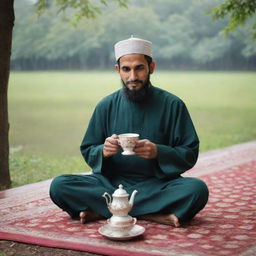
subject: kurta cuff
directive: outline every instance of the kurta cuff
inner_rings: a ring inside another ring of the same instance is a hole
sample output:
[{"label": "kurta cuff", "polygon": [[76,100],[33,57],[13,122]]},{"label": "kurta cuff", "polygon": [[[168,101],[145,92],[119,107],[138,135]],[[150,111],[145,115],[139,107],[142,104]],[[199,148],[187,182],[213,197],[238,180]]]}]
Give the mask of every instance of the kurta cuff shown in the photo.
[{"label": "kurta cuff", "polygon": [[157,145],[158,149],[158,156],[157,158],[160,169],[155,175],[159,178],[169,177],[174,178],[185,172],[187,170],[191,168],[192,168],[195,163],[197,158],[193,152],[191,150],[179,147],[175,148],[169,146],[163,145],[158,145],[160,144]]}]

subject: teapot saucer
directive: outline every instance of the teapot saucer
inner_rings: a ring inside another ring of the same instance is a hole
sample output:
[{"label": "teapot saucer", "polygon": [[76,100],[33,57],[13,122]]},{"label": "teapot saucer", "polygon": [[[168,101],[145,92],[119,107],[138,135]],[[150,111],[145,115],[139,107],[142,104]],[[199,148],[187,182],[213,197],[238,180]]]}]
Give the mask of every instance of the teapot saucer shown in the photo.
[{"label": "teapot saucer", "polygon": [[104,224],[106,225],[101,226],[98,230],[99,233],[105,237],[106,237],[112,240],[129,240],[136,237],[141,235],[145,232],[145,228],[137,224],[132,227],[130,231],[129,229],[128,235],[127,233],[122,235],[115,233],[115,231],[111,230],[111,228],[109,224]]}]

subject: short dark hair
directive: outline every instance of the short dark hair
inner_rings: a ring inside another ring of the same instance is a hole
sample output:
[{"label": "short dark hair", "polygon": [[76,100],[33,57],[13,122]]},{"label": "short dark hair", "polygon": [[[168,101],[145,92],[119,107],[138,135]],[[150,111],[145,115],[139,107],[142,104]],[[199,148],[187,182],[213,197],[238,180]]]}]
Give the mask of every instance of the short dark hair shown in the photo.
[{"label": "short dark hair", "polygon": [[[148,56],[149,55],[144,55],[145,58],[148,64],[149,67],[150,65],[151,64],[153,60],[152,57]],[[118,66],[120,67],[120,60],[121,56],[117,61]]]}]

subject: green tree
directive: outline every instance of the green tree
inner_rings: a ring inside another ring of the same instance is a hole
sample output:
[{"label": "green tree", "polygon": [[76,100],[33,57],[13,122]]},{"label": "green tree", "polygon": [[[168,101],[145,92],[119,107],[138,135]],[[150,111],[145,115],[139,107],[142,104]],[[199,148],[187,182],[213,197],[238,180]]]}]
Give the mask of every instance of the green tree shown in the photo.
[{"label": "green tree", "polygon": [[98,0],[94,1],[90,0],[79,0],[75,1],[73,0],[55,0],[54,2],[50,0],[38,0],[36,4],[38,13],[40,15],[46,11],[51,4],[55,3],[58,7],[59,12],[60,11],[65,11],[70,9],[71,8],[75,11],[74,15],[75,19],[75,23],[79,22],[84,17],[89,19],[96,18],[97,15],[102,13],[102,10],[106,7],[108,7],[111,3],[112,2],[116,2],[121,7],[126,7],[126,0],[113,0],[109,1],[103,0]]},{"label": "green tree", "polygon": [[205,64],[210,63],[215,60],[220,58],[225,54],[226,50],[226,49],[230,47],[231,41],[230,39],[224,38],[219,35],[212,37],[205,37],[197,43],[191,55],[194,60],[201,64]]},{"label": "green tree", "polygon": [[[9,138],[8,140],[9,132],[8,107],[8,84],[10,68],[10,62],[12,39],[12,34],[14,23],[14,0],[1,0],[0,3],[0,65],[0,73],[0,188],[5,188],[10,187],[11,183],[9,168]],[[95,18],[99,13],[100,15],[102,9],[107,7],[109,3],[104,0],[95,1],[89,0],[55,0],[54,2],[58,7],[58,11],[64,11],[70,8],[75,10],[75,16],[77,21],[84,17],[88,18]],[[43,13],[53,2],[49,0],[37,0],[37,9],[39,14]],[[116,2],[120,6],[124,7],[126,0],[111,0],[111,2]]]},{"label": "green tree", "polygon": [[193,1],[191,5],[185,10],[184,15],[191,23],[193,34],[191,35],[194,39],[194,43],[192,47],[189,55],[194,63],[198,65],[202,68],[213,68],[216,61],[224,65],[225,56],[230,50],[232,43],[232,39],[230,38],[221,37],[219,34],[220,29],[228,23],[226,19],[212,21],[206,13],[210,9],[220,2],[219,0],[214,0],[210,1],[206,0],[202,0],[200,1]]},{"label": "green tree", "polygon": [[158,17],[151,8],[145,7],[139,8],[135,6],[129,6],[129,9],[125,10],[116,10],[111,13],[104,16],[102,33],[100,36],[100,39],[102,50],[106,49],[105,50],[107,53],[112,55],[108,57],[114,62],[113,51],[113,42],[116,42],[125,38],[129,38],[132,34],[135,37],[140,37],[144,38],[148,40],[154,41],[159,30],[159,22]]},{"label": "green tree", "polygon": [[[205,13],[224,0],[157,0],[149,2],[148,0],[129,0],[129,9],[118,8],[112,3],[109,8],[101,9],[101,13],[96,20],[86,19],[79,22],[76,27],[67,26],[67,22],[63,21],[74,17],[74,10],[67,9],[57,16],[58,6],[52,4],[47,7],[47,12],[38,19],[34,16],[35,11],[29,4],[23,1],[16,1],[17,10],[16,15],[16,25],[14,29],[12,64],[15,69],[23,68],[36,69],[58,68],[71,69],[75,68],[106,69],[113,65],[113,43],[121,39],[130,37],[132,35],[145,38],[154,42],[154,57],[159,63],[158,67],[171,68],[191,68],[195,69],[202,68],[233,68],[235,64],[237,68],[254,68],[255,48],[254,43],[250,41],[250,31],[240,28],[228,37],[221,38],[219,31],[228,24],[228,18],[213,20]],[[209,48],[206,47],[209,42]]]},{"label": "green tree", "polygon": [[190,52],[195,40],[193,36],[194,33],[193,29],[193,25],[188,18],[183,15],[177,14],[173,14],[175,15],[170,15],[166,21],[162,23],[161,43],[162,45],[157,51],[161,58],[167,58],[172,59],[177,57],[182,58],[188,56]]},{"label": "green tree", "polygon": [[[226,0],[218,6],[212,9],[212,10],[208,12],[213,15],[213,18],[218,19],[223,18],[227,16],[229,17],[229,22],[228,24],[223,30],[226,35],[233,31],[234,32],[238,27],[239,26],[244,26],[249,19],[253,17],[255,17],[256,5],[256,0]],[[253,39],[256,40],[256,27],[255,18],[254,21],[252,25],[251,24],[251,28],[253,32]]]}]

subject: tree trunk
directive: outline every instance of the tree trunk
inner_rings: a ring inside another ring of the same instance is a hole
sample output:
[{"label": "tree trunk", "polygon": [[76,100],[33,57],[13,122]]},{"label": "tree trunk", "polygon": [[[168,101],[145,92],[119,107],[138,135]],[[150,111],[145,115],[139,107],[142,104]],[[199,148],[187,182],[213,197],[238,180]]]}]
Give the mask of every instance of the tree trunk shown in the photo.
[{"label": "tree trunk", "polygon": [[8,188],[11,184],[9,169],[9,140],[8,136],[9,132],[8,111],[8,98],[7,94],[8,90],[8,84],[10,68],[11,45],[12,43],[12,32],[14,24],[14,9],[13,5],[15,0],[1,0],[0,3],[0,189]]}]

